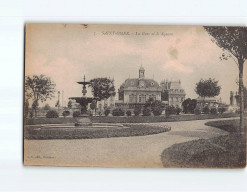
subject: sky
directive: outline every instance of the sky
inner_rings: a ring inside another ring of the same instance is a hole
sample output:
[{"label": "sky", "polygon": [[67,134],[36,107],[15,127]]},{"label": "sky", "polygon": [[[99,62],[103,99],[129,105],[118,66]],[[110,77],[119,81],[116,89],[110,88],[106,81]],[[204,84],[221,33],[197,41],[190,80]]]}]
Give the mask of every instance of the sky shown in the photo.
[{"label": "sky", "polygon": [[[219,81],[221,88],[220,96],[223,102],[229,103],[230,91],[237,91],[238,68],[233,59],[223,60],[219,60],[222,53],[222,49],[212,42],[211,38],[205,30],[200,26],[183,26],[131,25],[95,25],[91,24],[87,25],[79,24],[27,24],[26,28],[25,59],[25,76],[38,75],[43,74],[51,78],[56,84],[56,91],[63,91],[63,95],[64,105],[66,105],[69,97],[83,96],[81,95],[82,86],[76,83],[83,80],[83,75],[88,80],[98,77],[107,77],[114,78],[116,91],[123,82],[129,78],[138,78],[138,71],[141,65],[145,68],[145,78],[152,78],[159,83],[164,79],[173,80],[181,80],[182,87],[186,90],[186,98],[194,98],[198,97],[194,90],[197,82],[201,79],[213,78]],[[53,107],[57,99],[57,92],[54,99],[45,101],[41,106],[47,103]],[[247,70],[245,61],[244,78],[244,83],[247,83]],[[92,96],[89,88],[87,96]]]}]

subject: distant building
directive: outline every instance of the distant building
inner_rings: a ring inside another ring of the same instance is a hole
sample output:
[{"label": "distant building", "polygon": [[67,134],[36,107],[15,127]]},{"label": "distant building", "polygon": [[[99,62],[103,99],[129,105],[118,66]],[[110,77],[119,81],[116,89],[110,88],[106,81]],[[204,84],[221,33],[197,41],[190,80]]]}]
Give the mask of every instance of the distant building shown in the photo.
[{"label": "distant building", "polygon": [[162,97],[162,101],[167,104],[171,106],[177,107],[181,107],[182,105],[182,103],[185,99],[186,94],[184,89],[183,89],[181,85],[181,81],[180,80],[176,81],[172,81],[164,80],[161,82],[162,92],[164,95],[164,97]]},{"label": "distant building", "polygon": [[144,105],[149,98],[154,98],[152,99],[157,100],[161,101],[167,105],[178,107],[181,107],[182,103],[184,100],[186,95],[185,91],[182,87],[181,85],[181,81],[170,81],[166,80],[162,81],[160,85],[154,79],[150,79],[145,77],[145,69],[141,66],[139,70],[139,77],[137,78],[132,78],[126,79],[119,89],[119,100],[115,101],[116,106],[126,106],[126,104],[128,108],[132,108],[136,106],[137,105]]},{"label": "distant building", "polygon": [[129,109],[137,105],[144,105],[149,98],[153,98],[155,100],[160,100],[161,102],[161,95],[162,89],[156,80],[145,78],[145,69],[141,66],[139,70],[139,77],[137,78],[132,78],[126,79],[122,85],[120,86],[119,93],[119,99],[120,100],[116,101],[116,105],[120,106],[123,105],[128,105]]},{"label": "distant building", "polygon": [[233,106],[240,106],[239,103],[239,93],[237,92],[235,92],[235,95],[233,91],[230,91],[230,105]]}]

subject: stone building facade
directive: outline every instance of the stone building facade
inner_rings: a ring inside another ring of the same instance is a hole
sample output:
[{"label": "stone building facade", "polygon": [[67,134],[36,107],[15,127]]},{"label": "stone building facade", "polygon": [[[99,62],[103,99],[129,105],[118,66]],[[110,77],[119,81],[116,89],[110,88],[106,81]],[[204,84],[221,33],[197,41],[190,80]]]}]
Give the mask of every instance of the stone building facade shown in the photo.
[{"label": "stone building facade", "polygon": [[182,103],[185,99],[186,94],[184,89],[183,89],[181,85],[181,81],[180,80],[174,81],[163,80],[160,85],[161,85],[162,89],[162,93],[166,94],[162,99],[162,101],[170,106],[179,107],[180,107],[181,109]]},{"label": "stone building facade", "polygon": [[119,100],[115,102],[118,105],[125,104],[123,105],[128,105],[129,109],[137,105],[144,105],[149,98],[153,98],[155,100],[161,100],[161,95],[162,89],[156,80],[145,78],[145,69],[141,66],[139,70],[139,77],[137,78],[132,78],[126,79],[122,85],[120,86],[119,93]]},{"label": "stone building facade", "polygon": [[[181,107],[182,103],[184,100],[186,95],[184,90],[181,85],[181,81],[170,81],[166,80],[162,81],[160,85],[158,85],[160,84],[153,79],[151,79],[145,78],[145,69],[141,66],[139,70],[139,77],[137,78],[132,78],[126,79],[122,85],[120,86],[119,93],[119,100],[116,100],[115,104],[118,106],[128,105],[129,109],[137,105],[144,105],[149,98],[154,98],[152,99],[157,100],[161,101],[167,105],[178,107]],[[167,94],[165,98],[164,94]]]}]

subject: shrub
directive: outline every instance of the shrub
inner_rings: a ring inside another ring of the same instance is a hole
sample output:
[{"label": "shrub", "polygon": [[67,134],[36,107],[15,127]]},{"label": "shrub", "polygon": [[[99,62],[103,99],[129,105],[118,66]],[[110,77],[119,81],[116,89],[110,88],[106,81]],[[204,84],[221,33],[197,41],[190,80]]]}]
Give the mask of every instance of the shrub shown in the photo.
[{"label": "shrub", "polygon": [[201,109],[199,108],[195,108],[194,113],[196,115],[200,115],[201,113]]},{"label": "shrub", "polygon": [[141,107],[137,106],[136,108],[135,106],[134,112],[135,116],[136,116],[140,115],[141,111]]},{"label": "shrub", "polygon": [[223,114],[226,110],[226,108],[224,107],[219,107],[218,109],[219,113]]},{"label": "shrub", "polygon": [[112,112],[112,115],[115,116],[124,116],[125,114],[126,113],[122,110],[124,109],[119,108],[115,108]]},{"label": "shrub", "polygon": [[130,110],[129,109],[126,113],[127,116],[131,116],[131,114],[132,114]]},{"label": "shrub", "polygon": [[119,116],[124,116],[125,114],[124,110],[120,108],[119,109]]},{"label": "shrub", "polygon": [[207,106],[205,106],[202,111],[204,114],[209,114],[210,112],[210,108]]},{"label": "shrub", "polygon": [[215,108],[211,108],[210,111],[211,114],[217,114],[217,109]]},{"label": "shrub", "polygon": [[74,119],[75,117],[79,117],[80,113],[79,111],[75,111],[73,114]]},{"label": "shrub", "polygon": [[164,103],[163,105],[161,101],[157,101],[157,99],[153,104],[152,102],[151,109],[152,111],[155,116],[161,115],[164,109]]},{"label": "shrub", "polygon": [[151,114],[151,108],[149,107],[144,107],[143,112],[143,116],[150,116]]},{"label": "shrub", "polygon": [[106,108],[108,109],[105,109],[104,113],[106,117],[107,116],[110,114],[110,109]]},{"label": "shrub", "polygon": [[58,114],[57,111],[53,110],[49,110],[46,114],[46,118],[58,118]]},{"label": "shrub", "polygon": [[177,107],[176,110],[176,115],[179,115],[182,110],[181,108]]},{"label": "shrub", "polygon": [[70,112],[68,110],[64,110],[66,111],[63,111],[62,115],[65,117],[70,115]]},{"label": "shrub", "polygon": [[167,117],[173,114],[176,114],[176,108],[173,106],[168,106],[167,108],[166,106],[165,113]]}]

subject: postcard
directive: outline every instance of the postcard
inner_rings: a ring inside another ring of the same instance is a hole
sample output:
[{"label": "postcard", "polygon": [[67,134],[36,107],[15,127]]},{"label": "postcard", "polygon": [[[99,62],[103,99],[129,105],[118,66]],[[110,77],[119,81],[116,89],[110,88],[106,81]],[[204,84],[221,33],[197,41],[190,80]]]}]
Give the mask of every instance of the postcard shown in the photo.
[{"label": "postcard", "polygon": [[25,66],[23,114],[24,120],[23,134],[24,154],[24,165],[33,166],[72,166],[95,167],[140,168],[245,168],[246,162],[247,71],[246,65],[247,53],[247,28],[235,26],[190,26],[83,24],[47,24],[31,23],[25,25]]}]

